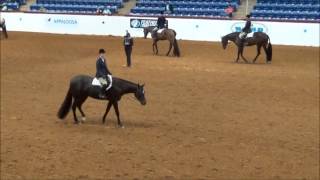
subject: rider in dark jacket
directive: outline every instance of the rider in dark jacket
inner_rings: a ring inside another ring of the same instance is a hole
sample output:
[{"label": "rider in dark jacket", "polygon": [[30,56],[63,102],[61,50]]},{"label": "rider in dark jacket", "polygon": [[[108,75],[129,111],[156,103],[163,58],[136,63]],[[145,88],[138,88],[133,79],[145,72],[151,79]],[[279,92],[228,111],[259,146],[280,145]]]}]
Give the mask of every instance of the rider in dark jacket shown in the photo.
[{"label": "rider in dark jacket", "polygon": [[240,38],[242,39],[246,38],[247,34],[248,34],[252,32],[251,30],[251,26],[252,24],[250,18],[251,16],[248,14],[246,17],[246,23],[244,28],[243,28],[241,33],[240,34]]},{"label": "rider in dark jacket", "polygon": [[166,19],[163,14],[163,12],[161,12],[161,16],[159,17],[158,18],[157,23],[157,27],[158,29],[162,29],[166,27],[165,25],[166,23]]},{"label": "rider in dark jacket", "polygon": [[112,84],[112,75],[107,67],[107,65],[105,57],[105,51],[104,49],[100,49],[99,52],[99,57],[97,58],[96,65],[96,77],[99,81],[102,86],[103,90],[99,96],[99,97],[104,98],[105,98],[105,91],[109,90],[111,88]]},{"label": "rider in dark jacket", "polygon": [[156,38],[157,36],[157,31],[160,29],[166,28],[166,19],[163,14],[163,12],[161,12],[161,14],[158,18],[157,22],[157,26],[158,27],[154,28],[153,33]]}]

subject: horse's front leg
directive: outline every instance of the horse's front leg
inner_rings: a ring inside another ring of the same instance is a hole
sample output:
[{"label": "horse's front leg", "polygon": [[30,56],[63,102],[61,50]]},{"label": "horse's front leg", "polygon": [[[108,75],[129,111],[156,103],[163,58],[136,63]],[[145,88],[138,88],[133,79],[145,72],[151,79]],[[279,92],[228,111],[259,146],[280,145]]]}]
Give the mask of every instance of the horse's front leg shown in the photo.
[{"label": "horse's front leg", "polygon": [[241,52],[239,47],[238,46],[238,51],[236,60],[235,61],[237,64],[239,60],[240,52]]},{"label": "horse's front leg", "polygon": [[[240,54],[242,58],[245,62],[246,63],[248,63],[247,59],[243,56],[243,52],[244,48],[242,48],[244,47],[240,48]],[[239,51],[238,53],[238,58],[239,56]]]},{"label": "horse's front leg", "polygon": [[255,63],[257,59],[260,54],[261,49],[261,45],[257,45],[257,54],[255,58],[253,59],[253,63]]},{"label": "horse's front leg", "polygon": [[156,54],[158,54],[158,53],[157,40],[155,43]]},{"label": "horse's front leg", "polygon": [[112,104],[110,101],[109,102],[106,109],[104,116],[103,114],[103,118],[102,121],[104,125],[105,121],[107,115],[111,108]]},{"label": "horse's front leg", "polygon": [[169,50],[166,55],[168,56],[172,48],[172,43],[170,42]]},{"label": "horse's front leg", "polygon": [[117,116],[118,124],[119,127],[124,128],[124,127],[121,122],[120,119],[120,115],[118,107],[118,102],[116,101],[112,103],[114,104],[113,105]]},{"label": "horse's front leg", "polygon": [[155,49],[155,41],[153,44],[153,53],[156,54]]}]

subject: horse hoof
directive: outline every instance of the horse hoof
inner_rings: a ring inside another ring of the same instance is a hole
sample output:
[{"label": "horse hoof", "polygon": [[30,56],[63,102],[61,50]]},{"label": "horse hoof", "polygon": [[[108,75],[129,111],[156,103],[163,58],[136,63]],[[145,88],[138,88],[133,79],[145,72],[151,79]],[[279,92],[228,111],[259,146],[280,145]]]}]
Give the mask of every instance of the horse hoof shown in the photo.
[{"label": "horse hoof", "polygon": [[86,117],[82,117],[82,120],[80,121],[85,122],[86,121]]}]

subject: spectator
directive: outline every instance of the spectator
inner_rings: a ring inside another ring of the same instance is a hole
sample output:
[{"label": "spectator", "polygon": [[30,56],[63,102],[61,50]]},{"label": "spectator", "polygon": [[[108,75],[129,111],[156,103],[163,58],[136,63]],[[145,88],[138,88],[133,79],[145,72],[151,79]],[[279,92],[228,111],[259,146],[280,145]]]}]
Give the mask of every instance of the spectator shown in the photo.
[{"label": "spectator", "polygon": [[124,42],[123,40],[125,51],[125,52],[127,60],[127,65],[125,66],[130,67],[131,67],[131,56],[133,43],[133,39],[127,29],[126,34],[124,37]]},{"label": "spectator", "polygon": [[234,10],[233,5],[232,7],[231,3],[228,3],[228,5],[226,9],[224,10],[225,12],[229,17],[230,18],[232,18]]},{"label": "spectator", "polygon": [[165,12],[166,14],[170,14],[173,13],[173,8],[172,4],[171,4],[168,2],[166,2],[165,8]]},{"label": "spectator", "polygon": [[109,10],[111,9],[106,8],[103,10],[103,14],[110,15],[113,13]]},{"label": "spectator", "polygon": [[97,14],[100,15],[103,13],[102,9],[98,7],[96,11]]}]

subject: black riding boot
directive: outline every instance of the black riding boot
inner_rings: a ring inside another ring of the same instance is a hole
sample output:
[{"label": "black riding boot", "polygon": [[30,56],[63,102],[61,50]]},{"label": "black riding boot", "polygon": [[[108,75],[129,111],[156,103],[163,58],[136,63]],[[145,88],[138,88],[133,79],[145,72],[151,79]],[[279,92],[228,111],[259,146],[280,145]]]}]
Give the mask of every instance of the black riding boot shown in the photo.
[{"label": "black riding boot", "polygon": [[103,85],[99,93],[99,98],[104,99],[106,99],[107,95],[106,97],[106,90],[107,86],[105,85]]}]

